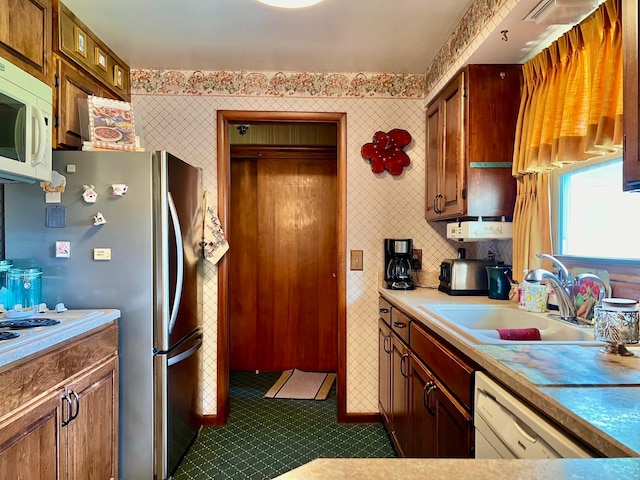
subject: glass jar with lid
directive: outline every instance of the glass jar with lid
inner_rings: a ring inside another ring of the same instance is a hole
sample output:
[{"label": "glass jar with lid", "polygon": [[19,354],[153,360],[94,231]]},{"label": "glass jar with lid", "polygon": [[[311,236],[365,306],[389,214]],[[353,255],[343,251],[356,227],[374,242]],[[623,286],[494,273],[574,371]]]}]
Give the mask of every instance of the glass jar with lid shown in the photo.
[{"label": "glass jar with lid", "polygon": [[13,261],[5,259],[0,261],[0,304],[7,309],[12,308],[11,302],[8,278],[8,274],[9,270],[13,265]]},{"label": "glass jar with lid", "polygon": [[10,309],[19,303],[24,308],[31,308],[41,304],[42,286],[42,269],[38,267],[32,268],[10,268],[8,271],[8,281],[10,296]]}]

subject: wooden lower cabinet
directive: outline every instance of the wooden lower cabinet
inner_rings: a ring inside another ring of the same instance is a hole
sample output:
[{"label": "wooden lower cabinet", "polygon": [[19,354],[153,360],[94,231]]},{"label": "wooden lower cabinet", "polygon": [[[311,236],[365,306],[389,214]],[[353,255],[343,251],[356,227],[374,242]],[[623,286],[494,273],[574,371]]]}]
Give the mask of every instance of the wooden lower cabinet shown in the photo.
[{"label": "wooden lower cabinet", "polygon": [[56,480],[66,478],[66,461],[59,448],[62,443],[61,421],[62,415],[62,404],[60,400],[64,392],[60,390],[50,394],[41,401],[11,419],[9,423],[0,423],[0,479],[11,479]]},{"label": "wooden lower cabinet", "polygon": [[379,365],[379,409],[385,423],[388,424],[390,420],[391,406],[391,384],[392,336],[390,327],[381,319],[379,322]]},{"label": "wooden lower cabinet", "polygon": [[[393,306],[389,305],[383,308],[390,311],[390,315],[386,317],[381,314],[379,320],[379,409],[388,432],[400,457],[469,458],[474,457],[474,437],[471,410],[471,382],[475,365],[418,322],[411,319]],[[402,323],[401,331],[394,328]]]},{"label": "wooden lower cabinet", "polygon": [[117,326],[113,324],[28,360],[0,372],[0,398],[8,399],[0,407],[0,479],[65,480],[108,480],[117,478],[118,442],[118,381]]},{"label": "wooden lower cabinet", "polygon": [[447,390],[415,355],[411,354],[410,367],[410,406],[412,433],[409,443],[409,451],[407,456],[418,457],[463,458],[473,457],[473,425],[472,418],[469,412],[457,402]]},{"label": "wooden lower cabinet", "polygon": [[68,479],[72,480],[116,478],[117,472],[118,404],[117,400],[118,368],[117,358],[112,358],[68,386],[66,396],[74,401],[77,395],[76,417],[63,428],[66,432],[68,468]]},{"label": "wooden lower cabinet", "polygon": [[391,388],[391,423],[392,427],[391,434],[399,455],[403,457],[407,456],[409,437],[410,439],[410,417],[408,409],[409,373],[409,351],[407,346],[394,335],[392,337],[392,355]]}]

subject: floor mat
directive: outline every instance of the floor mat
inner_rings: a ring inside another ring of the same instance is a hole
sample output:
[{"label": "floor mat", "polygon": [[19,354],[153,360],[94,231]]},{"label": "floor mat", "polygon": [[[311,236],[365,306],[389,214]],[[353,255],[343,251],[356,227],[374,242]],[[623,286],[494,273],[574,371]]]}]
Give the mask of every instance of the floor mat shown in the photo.
[{"label": "floor mat", "polygon": [[336,377],[336,373],[312,372],[308,372],[296,369],[284,371],[280,377],[265,395],[265,398],[292,399],[322,400],[326,399]]}]

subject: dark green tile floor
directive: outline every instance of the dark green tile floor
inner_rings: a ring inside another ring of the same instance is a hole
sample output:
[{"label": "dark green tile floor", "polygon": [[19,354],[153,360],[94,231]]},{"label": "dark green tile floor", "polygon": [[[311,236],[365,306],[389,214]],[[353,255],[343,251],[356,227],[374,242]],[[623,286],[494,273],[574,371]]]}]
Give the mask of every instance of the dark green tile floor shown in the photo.
[{"label": "dark green tile floor", "polygon": [[337,423],[335,382],[327,401],[301,400],[263,399],[264,394],[279,377],[281,373],[232,372],[230,379],[230,413],[228,426],[220,427],[205,427],[174,474],[174,480],[244,479],[270,479],[319,457],[340,458],[362,458],[393,457],[397,456],[382,424],[341,424]]}]

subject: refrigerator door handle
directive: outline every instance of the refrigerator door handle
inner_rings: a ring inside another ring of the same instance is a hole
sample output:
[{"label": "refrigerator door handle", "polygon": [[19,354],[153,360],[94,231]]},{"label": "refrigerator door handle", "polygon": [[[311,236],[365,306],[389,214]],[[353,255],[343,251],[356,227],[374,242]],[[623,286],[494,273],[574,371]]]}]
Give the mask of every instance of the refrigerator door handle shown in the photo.
[{"label": "refrigerator door handle", "polygon": [[197,352],[202,346],[202,335],[198,335],[198,337],[194,340],[198,342],[186,350],[172,357],[168,357],[167,366],[170,367],[188,358]]},{"label": "refrigerator door handle", "polygon": [[184,274],[184,265],[182,232],[176,208],[171,192],[167,192],[167,200],[171,219],[174,229],[176,248],[176,261],[177,265],[176,278],[176,285],[173,303],[171,307],[169,327],[169,334],[172,332],[176,322],[182,294]]}]

